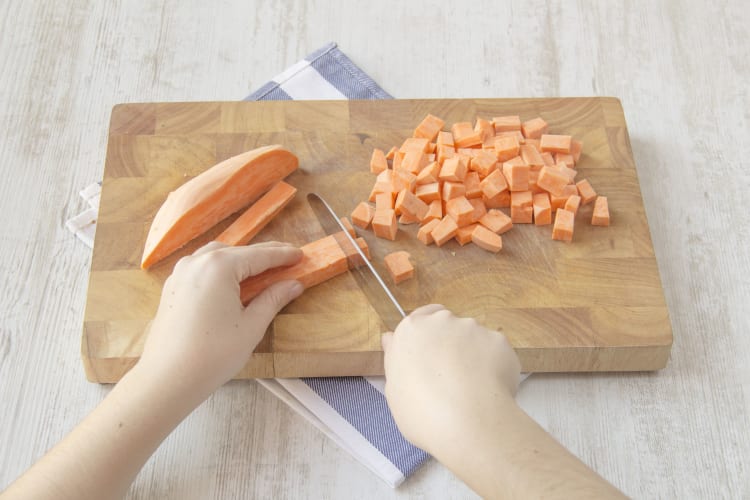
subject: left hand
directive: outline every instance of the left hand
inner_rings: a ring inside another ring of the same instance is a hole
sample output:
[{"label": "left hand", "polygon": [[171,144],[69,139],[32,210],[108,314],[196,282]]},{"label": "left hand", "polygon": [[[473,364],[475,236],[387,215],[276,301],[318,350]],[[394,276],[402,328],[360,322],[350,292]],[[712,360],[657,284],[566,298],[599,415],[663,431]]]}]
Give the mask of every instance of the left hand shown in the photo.
[{"label": "left hand", "polygon": [[240,299],[240,281],[274,267],[296,264],[301,259],[302,250],[284,243],[272,242],[232,248],[217,242],[212,242],[178,261],[172,274],[165,282],[158,310],[152,323],[138,367],[142,370],[155,371],[161,380],[167,379],[195,392],[204,398],[239,372],[246,363],[276,314],[287,304],[301,294],[304,289],[298,281],[283,281],[270,286],[244,308]]}]

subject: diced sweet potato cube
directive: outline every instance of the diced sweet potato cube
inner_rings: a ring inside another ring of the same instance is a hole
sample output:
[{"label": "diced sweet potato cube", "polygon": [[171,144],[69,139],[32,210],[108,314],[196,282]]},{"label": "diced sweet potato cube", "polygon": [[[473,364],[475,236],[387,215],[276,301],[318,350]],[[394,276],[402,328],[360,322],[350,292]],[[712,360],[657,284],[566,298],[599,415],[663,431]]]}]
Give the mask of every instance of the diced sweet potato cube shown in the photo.
[{"label": "diced sweet potato cube", "polygon": [[571,212],[576,216],[580,205],[581,197],[577,195],[571,195],[567,200],[564,205],[564,209]]},{"label": "diced sweet potato cube", "polygon": [[547,132],[548,124],[541,118],[539,117],[522,123],[521,130],[525,138],[530,139],[538,139]]},{"label": "diced sweet potato cube", "polygon": [[445,145],[438,145],[436,150],[437,154],[437,159],[438,163],[442,165],[446,159],[452,158],[457,156],[456,150],[453,146]]},{"label": "diced sweet potato cube", "polygon": [[534,221],[535,225],[547,225],[552,223],[552,219],[549,195],[547,193],[533,194],[533,201]]},{"label": "diced sweet potato cube", "polygon": [[553,228],[552,237],[553,240],[567,241],[568,242],[572,241],[574,228],[574,214],[571,212],[564,209],[559,209],[556,213],[555,220]]},{"label": "diced sweet potato cube", "polygon": [[492,198],[503,191],[508,190],[508,185],[505,176],[499,170],[495,170],[481,181],[480,184],[483,196],[487,198]]},{"label": "diced sweet potato cube", "polygon": [[597,198],[597,194],[590,184],[587,179],[582,179],[575,184],[579,194],[582,200],[582,204],[585,205],[593,201]]},{"label": "diced sweet potato cube", "polygon": [[357,234],[352,224],[348,218],[346,217],[341,217],[340,220],[342,224],[346,229],[349,234],[354,238],[357,238]]},{"label": "diced sweet potato cube", "polygon": [[431,233],[435,243],[437,246],[441,246],[455,236],[458,227],[455,221],[447,214],[434,228]]},{"label": "diced sweet potato cube", "polygon": [[373,219],[375,213],[375,209],[369,204],[365,202],[361,202],[356,206],[351,215],[352,222],[356,225],[365,229],[369,226]]},{"label": "diced sweet potato cube", "polygon": [[378,237],[391,240],[395,240],[397,235],[398,227],[395,211],[391,209],[385,209],[380,211],[376,211],[372,220],[373,233]]},{"label": "diced sweet potato cube", "polygon": [[470,169],[478,173],[480,178],[484,178],[497,168],[497,156],[489,151],[481,150],[472,159],[470,165]]},{"label": "diced sweet potato cube", "polygon": [[581,141],[573,140],[571,142],[571,147],[570,154],[572,155],[575,165],[580,161],[580,157],[582,153],[583,144]]},{"label": "diced sweet potato cube", "polygon": [[558,209],[563,208],[570,197],[578,194],[577,189],[574,185],[567,185],[565,187],[560,195],[556,195],[550,194],[550,199],[552,212],[554,212]]},{"label": "diced sweet potato cube", "polygon": [[553,167],[548,167],[544,166],[541,170],[537,180],[537,185],[543,189],[554,195],[560,195],[563,191],[564,187],[569,184],[569,176],[565,173]]},{"label": "diced sweet potato cube", "polygon": [[425,217],[422,222],[425,223],[431,220],[436,219],[442,219],[443,215],[442,205],[442,201],[436,200],[431,202],[428,206],[428,211]]},{"label": "diced sweet potato cube", "polygon": [[472,241],[472,234],[475,228],[478,224],[474,223],[463,227],[459,227],[456,232],[455,238],[458,243],[462,246]]},{"label": "diced sweet potato cube", "polygon": [[430,114],[428,114],[417,127],[412,135],[417,138],[425,138],[432,142],[434,142],[445,123],[442,119]]},{"label": "diced sweet potato cube", "polygon": [[570,154],[555,153],[554,158],[555,164],[565,163],[568,168],[574,167],[575,161],[572,155]]},{"label": "diced sweet potato cube", "polygon": [[391,148],[385,156],[386,159],[389,160],[393,160],[394,158],[395,153],[399,150],[398,149],[396,146],[392,146]]},{"label": "diced sweet potato cube", "polygon": [[520,192],[511,192],[511,218],[513,223],[533,223],[533,194],[529,191],[522,191]]},{"label": "diced sweet potato cube", "polygon": [[558,162],[555,166],[558,170],[568,176],[569,180],[568,184],[573,184],[577,175],[577,171],[573,169],[568,167],[566,163],[562,162]]},{"label": "diced sweet potato cube", "polygon": [[447,201],[456,198],[460,196],[465,196],[466,192],[465,184],[461,183],[447,181],[443,183],[442,192],[442,200]]},{"label": "diced sweet potato cube", "polygon": [[508,189],[511,191],[527,191],[528,189],[530,167],[522,162],[524,161],[518,162],[513,159],[504,163],[502,171],[508,185]]},{"label": "diced sweet potato cube", "polygon": [[407,251],[397,251],[384,256],[384,263],[395,284],[400,283],[414,276],[414,268],[409,259],[410,255]]},{"label": "diced sweet potato cube", "polygon": [[437,162],[433,161],[426,166],[417,174],[416,183],[417,185],[435,183],[433,182],[438,182],[438,178],[440,170],[440,166]]},{"label": "diced sweet potato cube", "polygon": [[475,131],[474,130],[470,122],[457,122],[452,125],[451,132],[454,139],[455,148],[466,148],[474,146],[481,146],[482,142],[480,133]]},{"label": "diced sweet potato cube", "polygon": [[496,133],[496,137],[515,137],[519,143],[520,144],[525,144],[526,139],[523,135],[520,130],[517,130],[513,131],[508,131],[500,132]]},{"label": "diced sweet potato cube", "polygon": [[436,142],[438,146],[442,145],[446,145],[451,147],[455,147],[453,136],[451,132],[445,131],[439,131]]},{"label": "diced sweet potato cube", "polygon": [[570,153],[572,137],[569,135],[565,135],[543,134],[540,139],[540,149],[542,152],[561,153]]},{"label": "diced sweet potato cube", "polygon": [[608,202],[607,197],[602,196],[598,196],[595,201],[591,223],[592,225],[597,226],[610,226],[610,216],[608,208]]},{"label": "diced sweet potato cube", "polygon": [[389,168],[384,152],[380,149],[376,148],[373,151],[370,162],[370,172],[377,174]]},{"label": "diced sweet potato cube", "polygon": [[547,192],[540,187],[539,187],[537,183],[539,174],[540,172],[536,170],[530,170],[529,175],[528,190],[532,192],[532,194],[537,194],[543,192]]},{"label": "diced sweet potato cube", "polygon": [[411,137],[413,138],[407,138],[402,145],[398,151],[405,154],[410,151],[424,153],[428,152],[427,151],[430,140],[426,138]]},{"label": "diced sweet potato cube", "polygon": [[541,156],[537,148],[532,144],[528,142],[520,147],[521,157],[524,161],[525,164],[532,168],[540,168],[544,165],[544,161]]},{"label": "diced sweet potato cube", "polygon": [[548,152],[544,152],[540,154],[545,166],[554,166],[557,164],[555,163],[553,154]]},{"label": "diced sweet potato cube", "polygon": [[443,163],[439,175],[439,181],[463,182],[468,170],[465,162],[460,158],[448,158]]},{"label": "diced sweet potato cube", "polygon": [[392,170],[398,170],[405,154],[399,151],[394,152],[394,157],[392,161]]},{"label": "diced sweet potato cube", "polygon": [[393,181],[393,187],[396,192],[406,189],[413,192],[416,186],[416,175],[413,174],[405,170],[398,170],[394,172]]},{"label": "diced sweet potato cube", "polygon": [[414,193],[405,189],[399,193],[394,206],[396,213],[404,213],[420,221],[426,216],[428,209],[428,205],[414,194]]},{"label": "diced sweet potato cube", "polygon": [[468,172],[464,180],[464,184],[466,191],[465,195],[468,199],[477,198],[481,198],[482,194],[482,189],[480,183],[479,174],[473,171],[472,172]]},{"label": "diced sweet potato cube", "polygon": [[471,198],[473,199],[468,199],[469,203],[473,206],[474,209],[472,213],[471,218],[472,222],[476,222],[488,212],[485,205],[481,198]]},{"label": "diced sweet potato cube", "polygon": [[469,202],[465,196],[460,196],[446,201],[446,212],[456,223],[459,228],[474,222],[472,220],[472,215],[474,211],[473,205]]},{"label": "diced sweet potato cube", "polygon": [[420,219],[419,219],[415,216],[406,213],[402,213],[399,218],[398,220],[399,224],[406,225],[414,224],[420,222]]},{"label": "diced sweet potato cube", "polygon": [[486,214],[479,219],[479,223],[490,230],[498,234],[502,234],[510,230],[513,226],[511,218],[501,211],[496,209],[489,209]]},{"label": "diced sweet potato cube", "polygon": [[441,199],[440,189],[440,185],[437,181],[433,183],[420,185],[416,185],[416,196],[424,202],[429,204],[430,202]]},{"label": "diced sweet potato cube", "polygon": [[490,121],[481,118],[477,118],[474,128],[474,131],[479,133],[482,144],[486,142],[490,139],[494,138],[495,133],[493,125]]},{"label": "diced sweet potato cube", "polygon": [[378,193],[375,198],[375,210],[392,209],[394,208],[394,201],[392,193]]},{"label": "diced sweet potato cube", "polygon": [[400,164],[400,169],[403,169],[415,175],[421,171],[428,163],[426,154],[418,151],[408,151],[404,156]]},{"label": "diced sweet potato cube", "polygon": [[496,134],[503,132],[514,131],[521,131],[521,121],[519,116],[503,116],[501,117],[494,117],[492,121]]},{"label": "diced sweet potato cube", "polygon": [[510,207],[511,199],[510,195],[510,191],[505,190],[492,197],[487,197],[483,195],[482,199],[488,209],[495,208],[499,208]]},{"label": "diced sweet potato cube", "polygon": [[471,238],[476,245],[485,250],[495,253],[499,252],[502,248],[502,237],[494,232],[481,225],[477,225],[472,233]]},{"label": "diced sweet potato cube", "polygon": [[436,226],[440,223],[440,219],[432,219],[420,227],[417,233],[417,237],[423,244],[428,245],[434,242],[434,238],[432,237],[431,233]]},{"label": "diced sweet potato cube", "polygon": [[520,144],[516,136],[500,136],[494,138],[494,148],[497,161],[504,162],[518,156],[520,152]]}]

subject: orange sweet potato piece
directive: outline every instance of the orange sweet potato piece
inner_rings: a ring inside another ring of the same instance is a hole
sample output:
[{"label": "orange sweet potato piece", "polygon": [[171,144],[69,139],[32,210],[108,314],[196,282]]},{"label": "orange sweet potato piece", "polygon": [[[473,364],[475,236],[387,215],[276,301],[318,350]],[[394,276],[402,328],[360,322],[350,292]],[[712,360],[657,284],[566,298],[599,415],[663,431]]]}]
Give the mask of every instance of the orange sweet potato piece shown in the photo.
[{"label": "orange sweet potato piece", "polygon": [[413,193],[407,190],[402,190],[396,200],[394,208],[396,212],[406,214],[420,221],[425,217],[428,211],[428,205]]},{"label": "orange sweet potato piece", "polygon": [[500,136],[494,138],[494,147],[497,161],[504,162],[509,160],[519,155],[520,153],[520,144],[516,136]]},{"label": "orange sweet potato piece", "polygon": [[417,185],[435,183],[433,182],[438,182],[438,179],[440,171],[440,164],[434,161],[425,166],[417,175],[416,182]]},{"label": "orange sweet potato piece", "polygon": [[492,121],[496,134],[503,133],[501,132],[519,131],[521,130],[521,121],[519,116],[504,116],[500,117],[495,117]]},{"label": "orange sweet potato piece", "polygon": [[453,149],[455,146],[453,136],[451,132],[443,131],[439,131],[436,142],[437,146],[446,145],[444,146],[449,146]]},{"label": "orange sweet potato piece", "polygon": [[417,176],[405,170],[398,170],[394,172],[393,181],[393,189],[397,192],[406,189],[413,192],[415,189]]},{"label": "orange sweet potato piece", "polygon": [[468,148],[474,146],[481,146],[482,142],[480,133],[474,130],[470,122],[455,122],[451,128],[451,132],[453,136],[454,142],[456,148]]},{"label": "orange sweet potato piece", "polygon": [[570,154],[554,153],[554,160],[555,164],[561,163],[565,163],[568,168],[572,168],[575,164],[575,161],[572,155]]},{"label": "orange sweet potato piece", "polygon": [[375,148],[373,151],[370,162],[370,172],[377,174],[389,168],[387,161],[385,154],[381,149]]},{"label": "orange sweet potato piece", "polygon": [[439,133],[445,124],[443,120],[433,115],[428,114],[414,131],[413,136],[417,138],[425,138],[434,143]]},{"label": "orange sweet potato piece", "polygon": [[436,219],[440,220],[443,216],[442,205],[442,200],[436,200],[429,203],[428,211],[422,222],[423,224],[428,222],[431,220]]},{"label": "orange sweet potato piece", "polygon": [[533,203],[534,221],[535,225],[547,225],[552,223],[551,209],[549,195],[546,193],[541,193],[533,195]]},{"label": "orange sweet potato piece", "polygon": [[[309,288],[345,272],[353,265],[357,263],[356,256],[360,255],[349,245],[343,248],[338,241],[348,241],[348,239],[337,239],[336,235],[330,235],[318,240],[314,241],[301,247],[303,257],[298,263],[291,266],[273,268],[244,280],[240,285],[240,294],[242,302],[245,305],[269,286],[283,280],[299,280],[305,288]],[[366,242],[361,238],[357,238],[357,242],[367,256],[369,252]]]},{"label": "orange sweet potato piece", "polygon": [[490,174],[497,168],[497,156],[489,151],[487,150],[480,151],[472,158],[469,166],[470,170],[477,172],[481,178],[484,178]]},{"label": "orange sweet potato piece", "polygon": [[472,223],[472,216],[474,212],[474,207],[465,196],[460,196],[446,201],[446,212],[456,223],[457,227],[462,227]]},{"label": "orange sweet potato piece", "polygon": [[465,196],[470,199],[475,198],[481,198],[482,194],[482,190],[480,182],[479,174],[473,171],[466,174],[466,176],[464,180],[464,184],[466,192]]},{"label": "orange sweet potato piece", "polygon": [[574,219],[575,215],[571,212],[564,209],[558,209],[556,213],[555,220],[553,228],[552,237],[553,240],[565,241],[572,242],[574,227]]},{"label": "orange sweet potato piece", "polygon": [[552,212],[554,212],[558,209],[563,208],[570,197],[578,194],[577,189],[574,185],[566,185],[563,189],[562,193],[559,195],[550,194],[550,199]]},{"label": "orange sweet potato piece", "polygon": [[495,253],[499,252],[502,248],[502,237],[494,232],[493,232],[481,225],[476,225],[471,235],[472,242],[485,250]]},{"label": "orange sweet potato piece", "polygon": [[587,179],[582,179],[575,184],[579,194],[582,200],[582,204],[585,205],[593,201],[597,198],[597,194],[594,190],[590,184]]},{"label": "orange sweet potato piece", "polygon": [[355,238],[357,238],[357,234],[352,224],[348,218],[346,217],[341,217],[340,220],[342,224],[350,235]]},{"label": "orange sweet potato piece", "polygon": [[509,191],[528,191],[530,166],[525,163],[520,157],[516,157],[503,163],[502,172],[507,182]]},{"label": "orange sweet potato piece", "polygon": [[414,276],[414,268],[409,259],[410,255],[407,251],[397,251],[389,254],[384,257],[384,263],[395,284],[398,284]]},{"label": "orange sweet potato piece", "polygon": [[407,171],[415,175],[419,173],[429,162],[426,154],[418,151],[408,151],[404,156],[400,163],[399,168]]},{"label": "orange sweet potato piece", "polygon": [[564,205],[564,209],[571,212],[576,216],[580,205],[581,197],[577,195],[571,195],[567,200]]},{"label": "orange sweet potato piece", "polygon": [[543,189],[554,195],[560,195],[565,187],[569,182],[570,178],[566,173],[562,172],[556,168],[544,166],[541,170],[537,180],[537,185]]},{"label": "orange sweet potato piece", "polygon": [[219,222],[257,199],[272,186],[298,168],[297,156],[275,144],[246,152],[223,161],[185,183],[171,193],[155,215],[146,239],[141,267],[147,269],[208,230]]},{"label": "orange sweet potato piece", "polygon": [[511,200],[510,191],[506,190],[500,192],[492,197],[488,197],[483,195],[482,199],[488,209],[495,208],[502,208],[511,206]]},{"label": "orange sweet potato piece", "polygon": [[483,196],[490,199],[509,188],[505,177],[500,170],[495,170],[481,181],[480,184]]},{"label": "orange sweet potato piece", "polygon": [[394,158],[394,156],[398,150],[399,149],[395,146],[392,146],[390,150],[389,150],[387,154],[385,154],[385,158],[388,160],[393,160]]},{"label": "orange sweet potato piece", "polygon": [[510,230],[513,226],[511,218],[501,211],[496,209],[489,209],[486,214],[479,219],[479,223],[490,230],[498,234],[502,234]]},{"label": "orange sweet potato piece", "polygon": [[545,152],[570,154],[571,146],[572,137],[569,135],[565,135],[543,134],[540,139],[540,151]]},{"label": "orange sweet potato piece", "polygon": [[538,117],[528,121],[522,123],[521,130],[523,134],[526,139],[539,139],[542,135],[546,133],[548,125],[543,119]]},{"label": "orange sweet potato piece", "polygon": [[487,209],[484,203],[481,198],[471,198],[473,199],[468,199],[469,203],[473,206],[473,211],[471,217],[471,222],[477,222],[481,218],[487,213]]},{"label": "orange sweet potato piece", "polygon": [[394,201],[392,193],[378,193],[375,197],[375,210],[390,209],[394,209]]},{"label": "orange sweet potato piece", "polygon": [[364,229],[367,229],[372,221],[376,210],[369,204],[365,202],[361,202],[355,208],[351,214],[352,223]]},{"label": "orange sweet potato piece", "polygon": [[456,150],[453,146],[445,145],[438,145],[436,151],[438,164],[442,165],[446,159],[452,158],[457,156]]},{"label": "orange sweet potato piece", "polygon": [[462,183],[447,181],[443,183],[442,192],[442,200],[447,201],[455,198],[461,196],[465,196],[466,192],[466,186]]},{"label": "orange sweet potato piece", "polygon": [[460,227],[456,230],[455,238],[459,245],[463,246],[472,241],[472,234],[474,230],[478,224],[473,223],[466,226]]},{"label": "orange sweet potato piece", "polygon": [[378,237],[395,241],[398,229],[398,223],[396,217],[395,210],[389,209],[385,209],[380,211],[376,211],[372,220],[373,233]]},{"label": "orange sweet potato piece", "polygon": [[408,225],[418,223],[421,221],[417,217],[410,215],[406,213],[402,213],[398,219],[398,223],[404,225]]},{"label": "orange sweet potato piece", "polygon": [[245,245],[257,234],[286,206],[290,203],[297,191],[294,187],[284,182],[280,181],[253,204],[216,238],[215,240],[232,246]]},{"label": "orange sweet potato piece", "polygon": [[417,237],[424,245],[429,245],[434,242],[434,238],[433,238],[431,233],[434,229],[440,222],[440,219],[432,219],[420,227],[417,233]]},{"label": "orange sweet potato piece", "polygon": [[440,186],[439,182],[432,182],[434,183],[418,185],[417,184],[415,193],[418,198],[424,202],[429,204],[433,201],[441,199]]},{"label": "orange sweet potato piece", "polygon": [[511,192],[511,218],[513,223],[533,223],[533,194],[529,191],[520,191],[518,192]]},{"label": "orange sweet potato piece", "polygon": [[480,138],[482,145],[488,144],[492,145],[494,141],[494,137],[495,133],[493,125],[490,121],[481,118],[477,118],[474,128],[474,131],[480,133]]},{"label": "orange sweet potato piece", "polygon": [[463,182],[468,170],[467,165],[461,158],[450,158],[445,160],[440,171],[438,178],[440,181]]},{"label": "orange sweet potato piece", "polygon": [[410,151],[415,152],[426,153],[429,146],[430,140],[426,138],[422,138],[412,137],[413,138],[408,138],[404,141],[399,149],[399,152],[404,154]]},{"label": "orange sweet potato piece", "polygon": [[609,226],[610,222],[610,216],[608,208],[608,201],[606,197],[602,196],[598,196],[595,201],[591,223],[592,225],[597,226]]},{"label": "orange sweet potato piece", "polygon": [[453,219],[447,214],[434,228],[431,233],[435,243],[437,246],[441,246],[455,236],[458,227]]}]

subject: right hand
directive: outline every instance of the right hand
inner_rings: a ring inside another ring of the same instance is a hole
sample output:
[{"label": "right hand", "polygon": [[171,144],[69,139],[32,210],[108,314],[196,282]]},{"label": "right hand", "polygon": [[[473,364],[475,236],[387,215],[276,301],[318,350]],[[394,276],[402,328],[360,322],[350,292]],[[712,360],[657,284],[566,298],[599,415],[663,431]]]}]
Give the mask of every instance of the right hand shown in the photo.
[{"label": "right hand", "polygon": [[398,427],[407,440],[434,455],[441,444],[459,439],[467,426],[481,425],[481,417],[516,404],[513,400],[519,384],[520,363],[513,349],[503,334],[487,329],[471,318],[459,318],[440,305],[428,305],[415,310],[399,324],[394,333],[385,333],[382,340],[385,356],[386,398]]}]

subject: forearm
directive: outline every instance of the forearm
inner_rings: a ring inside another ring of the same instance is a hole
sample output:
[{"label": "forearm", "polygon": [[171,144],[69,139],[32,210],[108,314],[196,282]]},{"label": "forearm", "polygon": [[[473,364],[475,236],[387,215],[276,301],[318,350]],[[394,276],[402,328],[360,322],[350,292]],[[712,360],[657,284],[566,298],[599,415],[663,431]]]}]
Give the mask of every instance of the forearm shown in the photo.
[{"label": "forearm", "polygon": [[143,465],[169,433],[200,403],[194,395],[175,385],[154,383],[154,377],[146,373],[146,369],[137,365],[113,389],[103,402],[67,436],[5,491],[10,496],[16,495],[25,498],[121,498]]},{"label": "forearm", "polygon": [[435,452],[435,456],[477,492],[485,498],[625,498],[620,492],[570,453],[516,405],[511,399],[495,407],[491,403],[477,413],[473,421],[453,439],[454,444],[442,446]]}]

